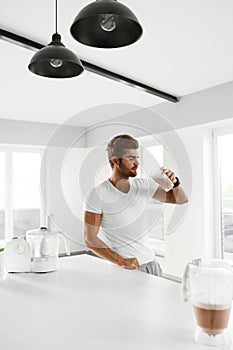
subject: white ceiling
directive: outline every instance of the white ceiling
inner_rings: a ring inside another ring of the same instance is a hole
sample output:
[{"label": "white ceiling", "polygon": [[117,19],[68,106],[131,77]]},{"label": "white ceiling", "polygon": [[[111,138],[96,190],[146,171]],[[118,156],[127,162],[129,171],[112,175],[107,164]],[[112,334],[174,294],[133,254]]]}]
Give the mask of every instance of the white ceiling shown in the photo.
[{"label": "white ceiling", "polygon": [[[132,45],[122,48],[105,50],[88,47],[77,42],[72,38],[69,30],[74,18],[82,7],[91,2],[86,0],[58,0],[58,30],[62,37],[62,42],[82,59],[151,86],[179,96],[183,96],[233,80],[233,0],[223,0],[120,0],[126,5],[137,15],[144,29],[143,35],[139,41]],[[0,118],[20,120],[27,120],[60,124],[80,112],[92,107],[110,103],[130,106],[130,110],[157,104],[165,101],[154,96],[122,84],[85,71],[81,76],[69,79],[50,79],[37,76],[28,71],[27,66],[34,52],[0,40],[0,93],[1,97],[0,112]],[[54,31],[54,0],[0,0],[0,28],[11,31],[46,45],[51,40],[51,36]],[[84,126],[115,117],[119,110],[114,108],[108,117],[99,115],[93,120],[88,120],[80,116],[77,124]]]}]

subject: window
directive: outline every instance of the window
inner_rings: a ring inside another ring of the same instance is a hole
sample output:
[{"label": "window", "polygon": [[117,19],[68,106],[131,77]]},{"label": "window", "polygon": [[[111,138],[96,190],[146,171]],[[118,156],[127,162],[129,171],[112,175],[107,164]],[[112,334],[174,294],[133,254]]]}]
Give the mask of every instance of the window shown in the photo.
[{"label": "window", "polygon": [[221,236],[222,252],[224,257],[226,258],[231,256],[232,259],[233,255],[233,174],[232,150],[233,148],[233,133],[218,136],[218,147],[219,161],[220,191],[221,217]]},{"label": "window", "polygon": [[25,233],[28,229],[37,228],[40,224],[40,153],[13,152],[13,235],[16,237]]},{"label": "window", "polygon": [[0,239],[4,239],[5,225],[5,191],[4,187],[5,181],[5,154],[4,152],[0,152],[0,170],[1,168],[0,175]]},{"label": "window", "polygon": [[14,237],[24,235],[27,230],[39,227],[40,225],[41,206],[40,191],[40,174],[41,152],[40,150],[31,150],[33,149],[19,147],[15,148],[9,146],[7,147],[0,147],[0,239],[4,239],[8,240]]}]

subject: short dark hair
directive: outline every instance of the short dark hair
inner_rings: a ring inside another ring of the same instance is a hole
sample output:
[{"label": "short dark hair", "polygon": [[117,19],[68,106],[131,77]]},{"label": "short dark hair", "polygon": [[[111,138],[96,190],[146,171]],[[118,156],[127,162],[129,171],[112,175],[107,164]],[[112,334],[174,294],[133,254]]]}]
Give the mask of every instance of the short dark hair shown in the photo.
[{"label": "short dark hair", "polygon": [[114,156],[118,158],[121,158],[125,151],[125,149],[137,149],[138,147],[138,141],[131,136],[131,135],[126,134],[122,134],[116,136],[110,140],[107,146],[107,151],[108,159],[110,163],[111,167],[113,167],[113,164],[111,160]]}]

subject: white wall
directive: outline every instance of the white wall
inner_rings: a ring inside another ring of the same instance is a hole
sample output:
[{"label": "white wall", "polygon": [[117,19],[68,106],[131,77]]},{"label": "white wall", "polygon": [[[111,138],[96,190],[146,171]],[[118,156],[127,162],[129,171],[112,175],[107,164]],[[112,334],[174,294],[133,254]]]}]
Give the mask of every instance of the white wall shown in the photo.
[{"label": "white wall", "polygon": [[[192,259],[200,257],[213,257],[215,253],[214,248],[215,244],[213,227],[214,217],[214,189],[212,148],[211,150],[212,138],[212,133],[211,128],[200,126],[185,128],[178,131],[181,138],[184,143],[190,159],[192,167],[192,186],[191,195],[189,195],[189,203],[184,205],[187,209],[184,213],[185,215],[179,217],[179,210],[175,214],[174,210],[177,206],[172,205],[167,205],[166,216],[166,227],[170,226],[171,215],[170,208],[173,208],[173,214],[177,219],[177,227],[170,227],[169,232],[165,234],[165,254],[164,269],[166,273],[180,277],[182,276],[186,264]],[[178,173],[182,185],[186,189],[184,179],[182,173]],[[166,159],[166,166],[173,168],[173,161]],[[176,153],[175,157],[176,159],[180,156]],[[181,205],[178,209],[183,209]]]},{"label": "white wall", "polygon": [[85,128],[70,126],[65,124],[61,125],[52,124],[44,123],[28,122],[0,119],[0,144],[18,144],[23,145],[44,146],[48,145],[66,147],[70,145],[70,142],[75,140],[79,136],[84,145],[84,135],[82,138],[81,136],[85,130]]},{"label": "white wall", "polygon": [[153,107],[153,110],[166,119],[172,125],[177,129],[197,125],[223,120],[233,117],[233,101],[232,97],[233,85],[233,81],[223,84],[182,97],[179,103],[162,103]]},{"label": "white wall", "polygon": [[[83,197],[79,187],[79,169],[86,152],[85,148],[76,148],[68,149],[59,147],[49,147],[47,150],[44,161],[47,176],[46,183],[46,189],[42,192],[46,194],[47,210],[49,215],[53,215],[53,223],[58,230],[64,233],[64,234],[70,241],[71,252],[86,249],[83,244],[83,222],[82,213]],[[62,244],[60,252],[64,252],[64,247]]]}]

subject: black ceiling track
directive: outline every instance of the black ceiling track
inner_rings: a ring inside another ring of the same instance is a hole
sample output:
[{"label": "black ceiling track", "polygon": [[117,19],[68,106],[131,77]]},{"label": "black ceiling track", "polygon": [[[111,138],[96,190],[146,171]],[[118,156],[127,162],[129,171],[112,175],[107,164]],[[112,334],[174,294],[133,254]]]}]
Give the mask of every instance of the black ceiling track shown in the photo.
[{"label": "black ceiling track", "polygon": [[[134,80],[113,72],[83,60],[80,60],[83,66],[86,70],[91,72],[102,76],[109,79],[117,81],[135,88],[137,88],[146,92],[175,103],[179,102],[180,98],[160,90],[154,88]],[[0,38],[6,38],[14,43],[19,45],[24,46],[29,49],[40,49],[46,46],[34,41],[24,37],[8,31],[0,29]]]}]

